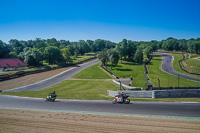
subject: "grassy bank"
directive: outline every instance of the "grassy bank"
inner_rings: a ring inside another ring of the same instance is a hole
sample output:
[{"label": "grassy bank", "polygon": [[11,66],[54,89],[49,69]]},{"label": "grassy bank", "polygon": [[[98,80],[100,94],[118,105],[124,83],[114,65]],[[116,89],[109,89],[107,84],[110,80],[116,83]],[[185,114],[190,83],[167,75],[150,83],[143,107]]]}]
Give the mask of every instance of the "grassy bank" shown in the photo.
[{"label": "grassy bank", "polygon": [[105,72],[104,71],[101,67],[100,69],[100,64],[102,63],[97,63],[99,64],[96,64],[85,69],[80,72],[72,77],[72,78],[85,79],[111,79],[114,77],[111,77],[111,75]]},{"label": "grassy bank", "polygon": [[[198,77],[198,75],[190,74],[180,69],[180,67],[178,61],[184,58],[182,56],[181,54],[172,54],[170,55],[174,56],[173,67],[175,71],[185,74],[190,76],[197,77]],[[200,63],[200,61],[193,59],[189,59],[185,60],[189,63],[186,63],[191,66],[196,66],[194,67],[199,69],[200,69],[200,67],[198,68],[199,64],[200,65],[199,61]],[[192,60],[192,62],[188,62],[188,60]]]},{"label": "grassy bank", "polygon": [[93,81],[87,80],[89,81],[81,80],[67,80],[62,82],[47,88],[38,91],[34,91],[16,92],[4,92],[0,94],[8,95],[12,95],[26,97],[30,97],[45,98],[47,95],[55,90],[57,95],[58,95],[57,99],[71,99],[90,100],[111,100],[112,98],[107,95],[107,90],[118,90],[119,88],[119,86],[115,84],[111,81]]},{"label": "grassy bank", "polygon": [[115,74],[119,77],[123,77],[123,76],[127,78],[130,78],[130,76],[133,76],[132,86],[137,87],[144,87],[145,85],[146,79],[144,73],[144,68],[142,64],[135,63],[131,62],[123,61],[122,65],[120,62],[116,67],[113,67],[112,70],[109,64],[107,68],[107,69],[111,71],[111,72]]},{"label": "grassy bank", "polygon": [[[158,78],[160,81],[160,86],[163,87],[178,87],[178,77],[172,75],[164,72],[164,71],[161,70],[162,57],[159,55],[153,55],[153,57],[150,64],[148,65],[147,66],[149,73],[148,75],[152,83],[157,87],[158,87]],[[197,87],[197,82],[191,81],[186,79],[180,78],[179,79],[179,87],[189,87],[187,86],[193,87]]]}]

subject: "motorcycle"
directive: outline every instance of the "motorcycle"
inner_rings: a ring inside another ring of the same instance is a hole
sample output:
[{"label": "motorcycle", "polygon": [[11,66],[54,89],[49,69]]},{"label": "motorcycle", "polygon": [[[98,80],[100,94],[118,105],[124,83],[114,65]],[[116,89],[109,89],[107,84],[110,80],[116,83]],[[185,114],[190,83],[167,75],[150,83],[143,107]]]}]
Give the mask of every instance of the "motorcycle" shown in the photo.
[{"label": "motorcycle", "polygon": [[57,96],[58,95],[52,95],[50,92],[46,99],[46,101],[49,101],[54,102]]},{"label": "motorcycle", "polygon": [[113,104],[117,103],[121,103],[128,104],[130,103],[130,99],[128,99],[129,96],[128,95],[124,96],[116,95],[113,101],[112,102]]}]

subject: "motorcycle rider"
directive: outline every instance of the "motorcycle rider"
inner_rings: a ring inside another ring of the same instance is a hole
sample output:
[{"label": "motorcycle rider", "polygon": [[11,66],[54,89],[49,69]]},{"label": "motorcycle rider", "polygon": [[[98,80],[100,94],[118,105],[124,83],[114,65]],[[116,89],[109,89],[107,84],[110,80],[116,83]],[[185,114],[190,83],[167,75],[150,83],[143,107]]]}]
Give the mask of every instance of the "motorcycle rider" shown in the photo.
[{"label": "motorcycle rider", "polygon": [[55,91],[52,92],[54,93],[50,93],[51,98],[56,95]]},{"label": "motorcycle rider", "polygon": [[125,93],[121,92],[120,97],[122,97],[123,103],[124,101],[124,97],[127,95]]}]

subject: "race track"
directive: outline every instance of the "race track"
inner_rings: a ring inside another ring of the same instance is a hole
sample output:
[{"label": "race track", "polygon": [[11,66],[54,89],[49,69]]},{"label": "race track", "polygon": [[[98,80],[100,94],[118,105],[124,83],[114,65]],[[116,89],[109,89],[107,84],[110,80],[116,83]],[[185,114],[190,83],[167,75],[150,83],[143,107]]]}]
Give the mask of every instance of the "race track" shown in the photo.
[{"label": "race track", "polygon": [[80,65],[72,68],[59,74],[52,77],[48,79],[44,80],[41,81],[33,84],[21,87],[8,90],[3,91],[5,92],[12,91],[35,91],[40,90],[47,87],[51,86],[60,82],[66,80],[74,75],[78,73],[84,69],[95,64],[99,63],[101,61],[97,60],[94,60],[94,61]]},{"label": "race track", "polygon": [[166,72],[175,76],[180,76],[178,77],[184,78],[186,79],[200,82],[200,78],[193,77],[188,75],[183,74],[178,72],[173,69],[173,63],[172,65],[173,61],[173,57],[171,55],[164,53],[160,53],[156,52],[155,54],[158,54],[162,56],[162,70]]},{"label": "race track", "polygon": [[187,117],[193,117],[200,118],[200,103],[170,103],[160,102],[162,103],[154,102],[133,102],[132,100],[131,104],[112,104],[111,101],[100,101],[78,100],[62,100],[58,99],[57,98],[55,102],[45,102],[45,99],[25,98],[18,97],[4,96],[0,95],[0,100],[3,102],[0,102],[0,108],[7,109],[35,109],[49,111],[47,110],[60,111],[77,111],[105,113],[109,113],[116,114],[114,113],[126,115],[127,114],[147,115],[166,116]]},{"label": "race track", "polygon": [[[33,110],[52,111],[67,112],[65,111],[78,112],[82,112],[105,113],[117,114],[126,115],[130,114],[135,115],[144,115],[159,116],[157,117],[164,116],[184,117],[193,118],[198,118],[200,121],[200,103],[169,103],[159,102],[161,103],[155,102],[133,102],[132,100],[130,104],[112,104],[111,101],[99,101],[77,100],[62,100],[58,99],[57,98],[55,102],[45,102],[45,99],[37,98],[26,98],[10,96],[6,96],[0,95],[0,109],[26,109]],[[31,85],[11,90],[6,90],[9,91],[32,91],[41,89],[52,85],[67,79],[84,69],[99,62],[100,61],[96,60],[91,62],[72,69],[56,76],[47,80]]]}]

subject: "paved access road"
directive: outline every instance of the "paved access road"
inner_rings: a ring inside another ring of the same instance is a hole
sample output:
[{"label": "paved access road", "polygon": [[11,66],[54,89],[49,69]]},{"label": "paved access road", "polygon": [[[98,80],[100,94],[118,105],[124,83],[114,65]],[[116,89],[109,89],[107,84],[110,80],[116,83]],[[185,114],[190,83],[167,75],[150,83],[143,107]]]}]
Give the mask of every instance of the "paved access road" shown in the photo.
[{"label": "paved access road", "polygon": [[151,102],[133,102],[132,100],[130,104],[112,104],[111,101],[100,101],[78,100],[62,100],[58,99],[57,98],[55,102],[45,102],[45,99],[26,98],[16,97],[6,96],[0,95],[0,110],[1,108],[8,109],[10,108],[15,109],[15,108],[22,109],[26,109],[47,110],[64,112],[65,111],[78,111],[78,112],[82,111],[89,112],[110,113],[115,114],[113,113],[124,114],[129,114],[146,115],[167,116],[189,117],[191,117],[200,118],[200,103],[179,103]]},{"label": "paved access road", "polygon": [[80,65],[81,66],[77,66],[63,72],[48,79],[44,80],[41,81],[33,84],[17,88],[9,90],[5,90],[4,92],[11,91],[34,91],[38,90],[51,86],[60,82],[66,80],[74,75],[78,73],[84,69],[95,64],[99,63],[101,61],[99,60],[94,60],[94,61]]},{"label": "paved access road", "polygon": [[188,75],[183,74],[178,72],[173,69],[173,63],[172,65],[173,61],[173,56],[169,55],[170,54],[156,52],[155,54],[160,54],[162,57],[162,70],[170,74],[181,77],[181,78],[185,78],[186,79],[200,82],[200,78],[193,77]]}]

